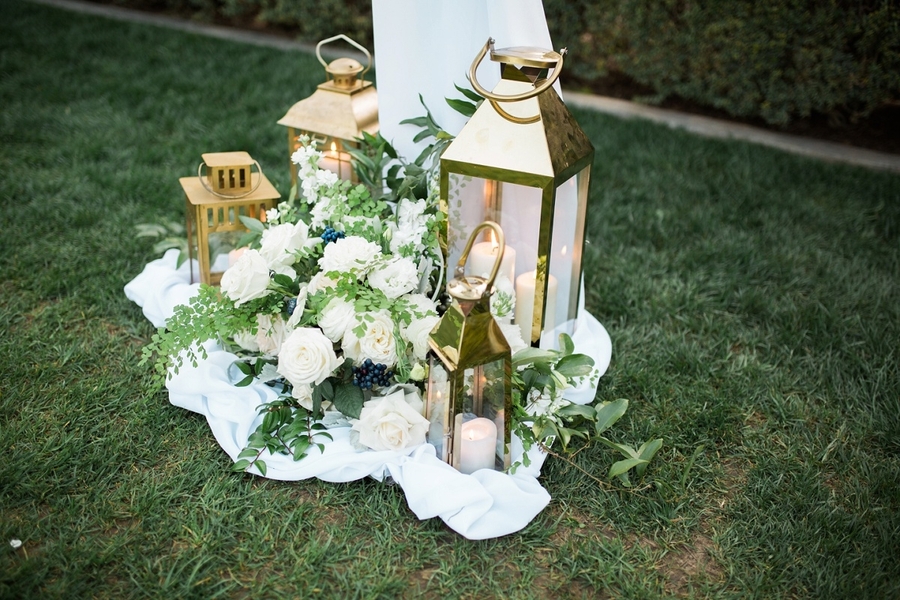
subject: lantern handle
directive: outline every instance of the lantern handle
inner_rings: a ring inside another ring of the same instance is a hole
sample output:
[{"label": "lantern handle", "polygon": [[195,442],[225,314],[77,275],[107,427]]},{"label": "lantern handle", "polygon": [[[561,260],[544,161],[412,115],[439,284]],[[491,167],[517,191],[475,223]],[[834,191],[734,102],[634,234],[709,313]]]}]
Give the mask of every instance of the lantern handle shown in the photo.
[{"label": "lantern handle", "polygon": [[334,41],[341,40],[345,41],[359,50],[366,56],[368,64],[359,76],[362,77],[369,71],[372,65],[372,57],[370,53],[367,49],[344,34],[338,34],[338,35],[322,40],[316,45],[316,55],[320,63],[326,68],[330,65],[322,58],[320,51],[321,46]]},{"label": "lantern handle", "polygon": [[551,74],[545,81],[533,89],[519,94],[506,95],[496,94],[486,89],[477,82],[476,71],[489,49],[493,57],[495,40],[489,37],[486,43],[474,60],[468,72],[467,77],[476,92],[487,99],[493,108],[506,119],[519,124],[527,124],[536,122],[540,120],[540,115],[522,118],[510,114],[499,106],[499,102],[515,102],[525,100],[536,96],[544,92],[555,83],[561,74],[567,49],[563,48],[559,53],[554,53],[558,58]]},{"label": "lantern handle", "polygon": [[198,167],[198,179],[207,192],[215,196],[226,199],[238,199],[246,197],[254,193],[259,187],[262,182],[263,174],[260,164],[255,160],[253,160],[253,164],[255,164],[257,168],[259,176],[254,186],[247,192],[237,195],[228,195],[217,192],[206,183],[205,178],[202,174],[203,167],[207,165],[203,162],[201,162]]},{"label": "lantern handle", "polygon": [[498,252],[494,264],[486,281],[485,289],[489,291],[492,287],[501,265],[503,259],[505,248],[505,236],[501,227],[496,222],[490,221],[485,221],[476,226],[470,235],[460,258],[455,269],[454,275],[455,279],[462,280],[465,276],[465,266],[470,252],[478,233],[485,229],[490,229],[494,232],[498,246]]}]

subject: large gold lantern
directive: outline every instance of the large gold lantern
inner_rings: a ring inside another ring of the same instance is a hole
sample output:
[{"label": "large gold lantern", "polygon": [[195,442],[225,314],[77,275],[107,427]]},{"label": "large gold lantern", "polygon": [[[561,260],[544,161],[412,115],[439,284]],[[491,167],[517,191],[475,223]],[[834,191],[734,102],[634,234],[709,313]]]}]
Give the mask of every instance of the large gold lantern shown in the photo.
[{"label": "large gold lantern", "polygon": [[[186,197],[187,230],[189,258],[198,260],[200,282],[212,285],[218,285],[224,272],[236,258],[238,251],[235,247],[239,237],[248,230],[239,218],[245,216],[265,221],[265,211],[275,207],[280,195],[247,152],[203,153],[197,177],[186,177],[179,180]],[[195,282],[192,268],[191,283]]]},{"label": "large gold lantern", "polygon": [[454,277],[446,287],[453,302],[430,334],[429,341],[433,354],[430,364],[426,395],[426,416],[430,422],[428,441],[434,445],[440,458],[462,472],[470,473],[483,468],[505,470],[510,466],[511,370],[511,351],[505,337],[490,311],[489,295],[503,258],[500,251],[487,277],[465,275],[465,267],[475,236],[484,229],[491,229],[503,249],[504,233],[496,223],[485,222],[475,228],[459,260]]},{"label": "large gold lantern", "polygon": [[[308,136],[325,155],[319,164],[320,168],[333,171],[342,179],[350,180],[354,177],[350,154],[345,150],[358,147],[358,142],[354,139],[361,137],[363,132],[374,134],[378,131],[378,110],[377,93],[372,83],[361,79],[372,65],[371,54],[362,46],[343,34],[320,41],[316,47],[316,56],[325,69],[327,78],[311,96],[294,104],[278,123],[288,128],[289,157],[298,149],[300,136]],[[340,58],[329,63],[324,62],[320,52],[321,46],[337,40],[343,40],[361,50],[369,61],[365,68],[356,60],[349,58]],[[292,184],[297,181],[297,167],[290,163]]]},{"label": "large gold lantern", "polygon": [[[586,207],[594,148],[552,86],[561,73],[565,51],[555,52],[527,46],[495,50],[490,38],[471,66],[468,77],[474,89],[486,98],[441,158],[440,182],[442,199],[448,203],[448,265],[462,253],[462,245],[475,226],[485,220],[497,221],[506,233],[506,267],[502,269],[514,287],[516,300],[515,319],[527,344],[556,348],[560,332],[572,335],[579,306]],[[489,50],[492,60],[501,63],[501,80],[491,92],[478,83],[475,71]],[[486,239],[474,247],[481,252],[497,252],[496,240]]]}]

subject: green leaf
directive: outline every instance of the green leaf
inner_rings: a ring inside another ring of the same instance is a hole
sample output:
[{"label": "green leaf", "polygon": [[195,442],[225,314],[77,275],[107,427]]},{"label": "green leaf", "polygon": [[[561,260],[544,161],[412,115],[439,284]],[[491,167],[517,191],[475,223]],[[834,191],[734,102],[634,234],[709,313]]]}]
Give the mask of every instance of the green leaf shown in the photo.
[{"label": "green leaf", "polygon": [[684,488],[688,475],[694,464],[696,460],[702,453],[704,449],[704,445],[701,445],[696,448],[691,457],[686,465],[681,477],[680,482],[681,487]]},{"label": "green leaf", "polygon": [[238,456],[239,459],[250,458],[254,458],[258,455],[258,451],[252,448],[246,448],[240,452]]},{"label": "green leaf", "polygon": [[644,472],[646,471],[647,465],[662,446],[664,441],[661,438],[646,442],[638,449],[639,457],[647,462],[638,466],[635,471],[638,476],[643,476]]},{"label": "green leaf", "polygon": [[255,465],[259,471],[262,476],[266,476],[267,471],[267,467],[265,462],[261,460],[256,460]]},{"label": "green leaf", "polygon": [[273,281],[280,286],[289,289],[293,286],[294,282],[292,278],[287,275],[283,274],[274,274]]},{"label": "green leaf", "polygon": [[590,375],[594,366],[594,360],[589,356],[582,354],[571,354],[560,359],[555,368],[557,372],[570,379],[576,377],[582,377]]},{"label": "green leaf", "polygon": [[481,103],[484,99],[482,96],[473,90],[461,87],[457,84],[453,84],[455,88],[466,97],[476,103]]},{"label": "green leaf", "polygon": [[477,109],[477,106],[473,103],[461,100],[447,98],[446,101],[450,107],[467,117],[471,117]]},{"label": "green leaf", "polygon": [[254,379],[254,375],[248,375],[233,385],[236,387],[246,387],[253,383]]},{"label": "green leaf", "polygon": [[640,459],[639,453],[629,446],[624,444],[615,443],[603,437],[598,437],[597,439],[606,445],[618,451],[627,458]]},{"label": "green leaf", "polygon": [[265,227],[262,222],[257,219],[243,215],[240,215],[239,217],[242,223],[251,231],[261,234],[265,231]]},{"label": "green leaf", "polygon": [[647,461],[639,458],[631,458],[619,461],[613,464],[610,469],[609,474],[610,479],[623,474],[635,467],[647,463]]},{"label": "green leaf", "polygon": [[560,346],[560,351],[563,356],[568,356],[573,353],[575,348],[574,343],[572,339],[569,335],[565,333],[561,333],[559,336]]},{"label": "green leaf", "polygon": [[588,419],[594,419],[596,415],[595,409],[589,405],[570,404],[558,410],[557,414],[564,417],[574,417],[579,416]]},{"label": "green leaf", "polygon": [[615,401],[603,404],[600,408],[596,409],[596,419],[595,430],[598,435],[605,431],[621,418],[627,410],[628,404],[628,399],[617,399]]},{"label": "green leaf", "polygon": [[334,403],[335,407],[342,413],[350,418],[359,418],[360,413],[364,403],[364,395],[360,388],[349,383],[341,383],[335,386]]}]

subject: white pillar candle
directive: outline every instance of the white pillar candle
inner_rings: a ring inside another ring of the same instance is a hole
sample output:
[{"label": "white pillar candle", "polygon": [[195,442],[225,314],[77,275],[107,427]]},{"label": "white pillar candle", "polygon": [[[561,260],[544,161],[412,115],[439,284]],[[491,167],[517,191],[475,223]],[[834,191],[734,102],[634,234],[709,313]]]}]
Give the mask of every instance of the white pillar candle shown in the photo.
[{"label": "white pillar candle", "polygon": [[[521,330],[523,340],[530,345],[532,341],[532,326],[536,287],[536,271],[529,271],[517,277],[515,286],[516,296],[515,319]],[[543,330],[549,330],[554,327],[555,317],[555,302],[557,291],[557,279],[548,273],[545,318],[543,325]]]},{"label": "white pillar candle", "polygon": [[463,423],[459,430],[460,444],[459,471],[463,473],[470,474],[480,469],[493,469],[495,465],[495,457],[497,445],[497,428],[493,421],[479,417]]},{"label": "white pillar candle", "polygon": [[[471,274],[478,276],[487,277],[490,273],[496,261],[497,255],[499,251],[499,245],[493,241],[474,244],[470,252],[468,260]],[[516,255],[515,249],[505,244],[503,258],[498,271],[498,275],[505,275],[511,283],[514,279]]]}]

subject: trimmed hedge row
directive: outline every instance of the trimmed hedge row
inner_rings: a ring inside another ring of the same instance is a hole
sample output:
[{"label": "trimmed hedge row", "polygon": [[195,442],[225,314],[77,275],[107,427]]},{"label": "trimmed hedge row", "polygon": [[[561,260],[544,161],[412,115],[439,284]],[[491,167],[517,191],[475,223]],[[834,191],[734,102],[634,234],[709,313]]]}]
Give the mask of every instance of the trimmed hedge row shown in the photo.
[{"label": "trimmed hedge row", "polygon": [[[543,0],[552,38],[570,49],[567,73],[586,85],[612,74],[623,74],[656,92],[642,99],[652,103],[675,95],[743,117],[760,117],[773,124],[785,124],[815,112],[827,114],[836,121],[853,121],[882,106],[900,102],[900,8],[895,0],[744,0],[691,2],[684,0]],[[141,8],[174,10],[201,18],[278,26],[311,43],[341,32],[372,48],[371,3],[367,0],[111,0],[118,4]]]}]

